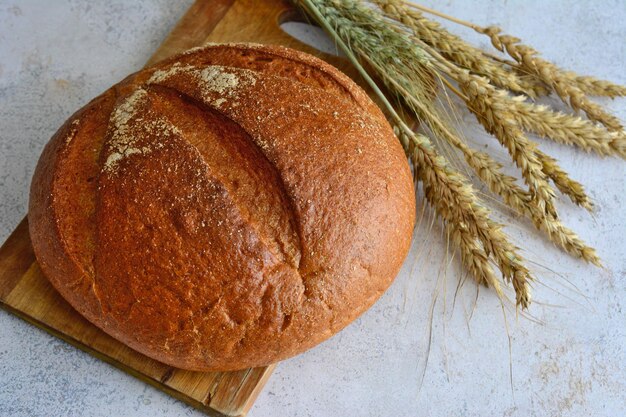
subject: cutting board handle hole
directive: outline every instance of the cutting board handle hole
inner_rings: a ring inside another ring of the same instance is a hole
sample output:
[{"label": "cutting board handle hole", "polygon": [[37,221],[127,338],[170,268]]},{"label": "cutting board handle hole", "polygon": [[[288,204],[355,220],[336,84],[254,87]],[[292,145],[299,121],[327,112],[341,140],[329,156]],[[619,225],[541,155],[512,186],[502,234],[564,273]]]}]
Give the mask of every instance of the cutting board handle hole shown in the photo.
[{"label": "cutting board handle hole", "polygon": [[304,21],[298,16],[293,16],[296,18],[290,19],[288,15],[284,20],[280,18],[280,27],[286,34],[307,45],[324,53],[331,55],[345,57],[345,56],[338,48],[333,40],[319,27]]}]

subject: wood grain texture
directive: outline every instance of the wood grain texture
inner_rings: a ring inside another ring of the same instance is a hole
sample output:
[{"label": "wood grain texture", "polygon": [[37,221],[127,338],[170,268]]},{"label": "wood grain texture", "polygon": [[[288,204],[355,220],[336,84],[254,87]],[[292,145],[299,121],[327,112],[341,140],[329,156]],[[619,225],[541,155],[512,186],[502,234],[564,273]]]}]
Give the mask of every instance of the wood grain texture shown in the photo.
[{"label": "wood grain texture", "polygon": [[235,2],[235,0],[197,0],[188,10],[185,15],[181,18],[166,39],[148,61],[145,66],[149,66],[161,60],[193,47],[201,45]]},{"label": "wood grain texture", "polygon": [[0,252],[0,302],[2,302],[11,292],[28,269],[35,261],[35,257],[28,233],[28,226],[27,219],[24,218],[1,247]]}]

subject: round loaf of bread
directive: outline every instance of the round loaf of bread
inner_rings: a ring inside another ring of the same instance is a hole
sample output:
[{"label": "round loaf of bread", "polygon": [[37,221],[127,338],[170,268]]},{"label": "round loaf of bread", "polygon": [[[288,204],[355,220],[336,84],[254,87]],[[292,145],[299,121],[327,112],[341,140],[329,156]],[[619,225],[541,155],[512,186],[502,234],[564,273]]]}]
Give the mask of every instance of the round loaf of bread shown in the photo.
[{"label": "round loaf of bread", "polygon": [[227,44],[197,48],[129,76],[78,111],[57,132],[42,152],[31,186],[29,220],[31,238],[41,269],[60,293],[78,312],[110,335],[143,354],[176,367],[195,370],[232,370],[266,365],[300,353],[335,334],[371,306],[390,285],[408,251],[414,223],[415,202],[412,179],[403,150],[381,112],[359,87],[333,67],[311,56],[284,48],[245,44]]}]

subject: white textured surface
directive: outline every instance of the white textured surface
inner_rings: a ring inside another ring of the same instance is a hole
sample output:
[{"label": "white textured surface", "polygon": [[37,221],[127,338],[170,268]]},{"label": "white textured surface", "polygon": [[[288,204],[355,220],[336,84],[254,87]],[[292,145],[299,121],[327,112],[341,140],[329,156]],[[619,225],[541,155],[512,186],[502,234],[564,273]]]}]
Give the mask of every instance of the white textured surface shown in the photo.
[{"label": "white textured surface", "polygon": [[[624,237],[626,230],[626,162],[610,159],[604,160],[570,149],[545,144],[544,148],[559,157],[564,167],[587,186],[598,207],[594,218],[562,201],[562,214],[567,223],[599,250],[607,269],[591,268],[560,253],[524,226],[509,229],[530,250],[528,256],[563,276],[536,268],[547,284],[559,290],[560,294],[539,285],[531,312],[543,325],[508,315],[512,353],[512,377],[509,373],[509,350],[501,307],[489,290],[481,290],[476,309],[469,321],[476,287],[469,282],[463,286],[453,306],[454,289],[461,273],[454,260],[446,273],[441,273],[446,246],[436,224],[426,239],[427,225],[417,230],[414,247],[399,278],[378,304],[338,336],[305,354],[280,364],[252,411],[251,416],[428,416],[626,416],[626,246]],[[26,212],[29,179],[42,147],[59,125],[76,109],[110,85],[142,66],[190,2],[161,1],[0,1],[0,240],[4,240]],[[201,415],[186,406],[0,310],[0,416],[121,416]],[[544,52],[545,56],[569,68],[626,84],[626,6],[623,1],[556,1],[450,0],[437,5],[441,10],[482,24],[497,23]],[[429,316],[434,292],[439,295],[433,311],[432,342],[427,368],[425,363],[430,329]],[[626,99],[608,103],[612,110],[626,121]],[[566,289],[568,279],[586,298]],[[471,35],[480,45],[487,46],[486,39]]]}]

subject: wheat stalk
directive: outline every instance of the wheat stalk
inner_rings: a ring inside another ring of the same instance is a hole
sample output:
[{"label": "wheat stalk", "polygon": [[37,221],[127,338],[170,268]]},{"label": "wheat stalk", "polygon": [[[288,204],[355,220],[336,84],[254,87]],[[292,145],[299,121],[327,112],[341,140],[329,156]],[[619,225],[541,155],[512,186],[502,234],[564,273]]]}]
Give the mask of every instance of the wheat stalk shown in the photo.
[{"label": "wheat stalk", "polygon": [[590,95],[599,96],[604,96],[614,98],[622,96],[626,96],[626,87],[612,83],[608,81],[602,80],[589,76],[582,76],[570,71],[568,71],[563,74],[570,79],[576,84],[579,89]]},{"label": "wheat stalk", "polygon": [[[567,175],[553,158],[539,150],[537,144],[526,136],[528,132],[603,155],[625,156],[626,140],[623,130],[597,105],[588,101],[583,93],[603,94],[612,97],[623,95],[623,88],[608,82],[563,71],[552,64],[538,58],[536,52],[522,45],[516,40],[417,5],[410,5],[402,0],[293,0],[321,25],[337,43],[380,99],[413,166],[416,180],[422,183],[425,196],[442,220],[453,243],[459,248],[463,265],[479,281],[492,287],[502,297],[502,289],[491,265],[497,266],[504,280],[514,286],[517,304],[525,308],[530,300],[530,284],[534,279],[518,252],[478,196],[467,177],[453,167],[440,153],[429,138],[408,128],[404,114],[413,114],[432,135],[456,148],[481,180],[510,207],[527,217],[555,243],[569,253],[586,261],[599,265],[600,261],[594,250],[586,245],[558,219],[554,186],[578,205],[591,210],[592,204],[582,186]],[[520,171],[528,190],[518,184],[516,178],[502,173],[502,167],[488,153],[472,149],[447,120],[433,96],[434,80],[461,97],[486,131],[491,132],[507,150]],[[516,61],[508,61],[478,50],[424,16],[422,12],[433,13],[490,34]],[[544,94],[552,88],[574,107],[586,111],[590,121],[526,101],[526,97]],[[397,103],[393,106],[369,73],[377,76]]]},{"label": "wheat stalk", "polygon": [[550,177],[560,191],[569,196],[572,201],[590,210],[593,206],[582,186],[561,170],[556,161],[539,150],[536,144],[525,137],[511,112],[515,107],[510,105],[518,102],[489,84],[485,78],[473,75],[468,71],[440,61],[442,57],[435,51],[430,51],[432,56],[439,59],[440,69],[458,82],[462,90],[466,93],[464,97],[469,108],[488,132],[492,133],[508,150],[514,161],[521,170],[531,192],[530,202],[516,207],[533,220],[536,227],[546,232],[550,240],[569,253],[586,261],[599,265],[600,261],[594,250],[586,245],[576,234],[561,224],[554,206],[554,193],[548,182]]},{"label": "wheat stalk", "polygon": [[[409,144],[409,154],[415,166],[418,178],[423,182],[426,197],[450,228],[462,236],[467,232],[480,241],[482,248],[481,256],[490,256],[498,266],[504,278],[514,286],[517,304],[525,308],[530,303],[530,293],[529,282],[535,280],[523,263],[523,258],[517,253],[517,249],[508,239],[501,229],[501,225],[490,219],[488,209],[482,204],[465,178],[446,163],[445,159],[438,155],[426,137],[409,132],[402,132]],[[484,279],[488,284],[498,290],[497,281],[490,277],[488,269],[472,270],[474,265],[481,266],[480,260],[472,260],[466,257],[466,265],[473,265],[470,269],[478,279]],[[470,256],[478,247],[475,242],[466,238],[467,242],[461,247],[462,256]]]},{"label": "wheat stalk", "polygon": [[[568,80],[586,94],[598,96],[605,96],[613,98],[622,96],[626,96],[626,86],[619,85],[605,80],[601,80],[591,76],[585,75],[579,75],[572,71],[567,71],[559,69],[560,75]],[[472,29],[479,33],[489,35],[492,39],[492,44],[495,40],[495,48],[503,52],[503,43],[498,41],[497,37],[502,30],[494,26],[486,28],[480,26],[415,3],[405,0],[398,0],[398,2],[402,2],[405,7],[425,12],[442,18],[455,23]],[[531,75],[521,66],[512,69],[520,74]],[[491,57],[500,62],[504,62],[503,59]],[[518,43],[519,39],[515,38]]]},{"label": "wheat stalk", "polygon": [[594,152],[603,156],[619,156],[626,159],[626,134],[622,132],[610,132],[602,127],[582,118],[561,112],[551,110],[548,106],[528,104],[523,97],[515,97],[507,103],[516,110],[512,114],[523,129],[554,141],[572,146],[576,146],[589,152]]},{"label": "wheat stalk", "polygon": [[559,190],[570,198],[572,202],[590,211],[593,211],[593,204],[591,200],[584,191],[583,185],[574,180],[564,171],[560,167],[555,159],[537,149],[537,156],[541,163],[543,172],[548,176]]},{"label": "wheat stalk", "polygon": [[401,0],[375,0],[374,2],[391,18],[398,21],[413,31],[413,34],[435,49],[447,59],[459,66],[489,78],[494,85],[534,97],[545,93],[545,89],[527,79],[520,77],[517,73],[509,71],[504,65],[489,58],[479,49],[474,47],[457,36],[444,29],[439,23],[425,18],[419,11],[405,7]]},{"label": "wheat stalk", "polygon": [[520,68],[535,76],[552,88],[565,104],[569,104],[574,110],[583,110],[591,120],[597,121],[613,131],[624,131],[623,127],[618,119],[604,110],[601,106],[590,101],[582,89],[579,81],[569,72],[565,72],[552,63],[541,58],[538,52],[530,46],[522,44],[520,39],[509,35],[501,35],[501,29],[493,26],[476,30],[490,37],[493,46],[500,51],[505,52],[519,63]]},{"label": "wheat stalk", "polygon": [[[428,139],[411,131],[372,80],[352,53],[353,50],[360,51],[368,46],[371,36],[363,36],[362,29],[354,26],[355,21],[366,20],[369,26],[377,26],[377,21],[370,21],[366,9],[360,8],[357,1],[341,1],[341,10],[350,12],[350,20],[333,6],[334,2],[327,3],[320,0],[304,0],[300,2],[331,34],[372,86],[379,94],[396,125],[398,134],[415,168],[416,177],[423,183],[426,197],[446,223],[446,227],[451,230],[453,238],[460,243],[463,262],[479,281],[484,282],[496,289],[500,296],[499,285],[485,259],[491,258],[498,266],[505,280],[511,282],[516,292],[516,303],[526,309],[530,301],[530,289],[528,283],[534,279],[523,263],[523,259],[502,231],[501,226],[489,218],[489,212],[479,200],[468,180],[451,167],[436,151]],[[400,35],[392,31],[384,31],[377,33],[392,44],[396,42],[404,45]],[[420,51],[417,56],[418,60],[427,58]],[[344,39],[350,39],[349,48]],[[416,56],[410,56],[411,61],[415,60]],[[472,254],[478,255],[475,259],[471,258]]]},{"label": "wheat stalk", "polygon": [[505,93],[497,90],[485,79],[471,74],[465,70],[455,69],[452,75],[459,84],[462,90],[466,95],[466,101],[469,109],[474,113],[478,120],[489,133],[493,134],[508,151],[515,163],[520,168],[523,177],[530,190],[532,197],[540,207],[544,208],[546,214],[557,217],[554,201],[555,196],[536,154],[536,146],[528,140],[519,127],[508,114]]}]

